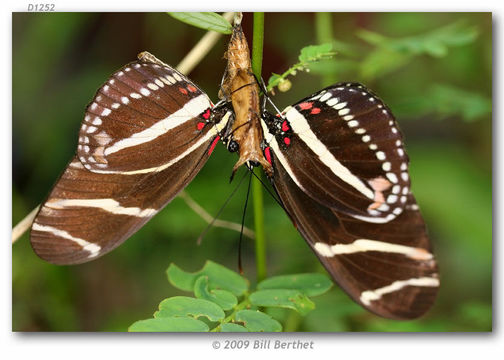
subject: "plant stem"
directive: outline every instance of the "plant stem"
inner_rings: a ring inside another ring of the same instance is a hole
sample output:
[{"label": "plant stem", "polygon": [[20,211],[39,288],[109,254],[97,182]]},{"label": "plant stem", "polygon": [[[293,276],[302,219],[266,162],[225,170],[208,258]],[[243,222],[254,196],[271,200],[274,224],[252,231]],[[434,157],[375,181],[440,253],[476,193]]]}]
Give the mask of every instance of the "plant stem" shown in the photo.
[{"label": "plant stem", "polygon": [[[315,14],[315,23],[317,42],[320,44],[329,43],[333,43],[333,37],[332,30],[333,26],[332,19],[332,14],[327,12],[319,12]],[[330,85],[336,82],[337,79],[336,74],[328,74],[322,78],[321,82],[323,87]]]},{"label": "plant stem", "polygon": [[317,41],[319,44],[328,43],[332,42],[332,14],[325,12],[319,12],[315,14],[316,16],[315,20],[316,32]]},{"label": "plant stem", "polygon": [[252,70],[258,79],[261,79],[262,69],[263,45],[264,33],[264,13],[260,12],[256,12],[253,16],[253,30],[252,53]]},{"label": "plant stem", "polygon": [[[266,250],[264,226],[264,213],[263,192],[261,183],[255,178],[252,181],[252,192],[254,212],[255,240],[256,265],[257,279],[257,283],[266,278],[267,273],[266,266]],[[260,12],[253,15],[253,29],[252,52],[252,69],[257,79],[261,79],[264,31],[264,13]],[[261,176],[260,172],[255,174]]]},{"label": "plant stem", "polygon": [[211,330],[209,331],[212,332],[220,332],[222,328],[222,325],[231,322],[235,319],[236,313],[246,308],[250,305],[249,294],[247,293],[246,292],[244,300],[235,306],[231,314],[229,314],[226,318],[222,320],[218,326]]},{"label": "plant stem", "polygon": [[299,325],[300,325],[302,321],[302,317],[296,312],[291,310],[289,313],[285,322],[284,328],[283,332],[294,332],[298,331]]}]

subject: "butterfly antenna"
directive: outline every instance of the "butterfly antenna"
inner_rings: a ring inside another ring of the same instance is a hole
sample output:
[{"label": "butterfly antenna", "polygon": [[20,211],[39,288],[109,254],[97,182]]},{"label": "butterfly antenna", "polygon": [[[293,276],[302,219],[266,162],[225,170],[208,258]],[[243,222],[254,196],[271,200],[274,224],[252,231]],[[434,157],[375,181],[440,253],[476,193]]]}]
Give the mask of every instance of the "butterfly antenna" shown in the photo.
[{"label": "butterfly antenna", "polygon": [[[210,223],[207,226],[200,235],[197,240],[197,244],[200,245],[202,241],[202,240],[206,234],[213,225],[229,202],[241,185],[247,174],[246,171],[243,176],[241,178],[237,185],[230,194]],[[242,225],[242,233],[243,231],[243,223]]]},{"label": "butterfly antenna", "polygon": [[[281,112],[276,106],[268,94],[266,85],[262,77],[261,76],[260,82],[254,74],[254,76],[255,78],[257,83],[261,90],[265,99],[265,101],[267,101],[270,103],[277,113],[278,114],[283,118],[283,116]],[[263,112],[265,107],[265,102],[263,105]]]},{"label": "butterfly antenna", "polygon": [[251,186],[251,182],[253,171],[254,170],[249,170],[251,174],[249,177],[249,179],[246,197],[242,218],[240,235],[239,239],[238,248],[239,255],[238,256],[238,268],[241,275],[243,275],[242,258],[241,253],[242,255],[242,250],[241,252],[242,247],[243,231],[246,213],[249,198]]},{"label": "butterfly antenna", "polygon": [[253,176],[261,183],[264,188],[269,194],[277,203],[285,212],[286,210],[283,204],[279,198],[276,195],[258,175],[253,172],[252,171]]}]

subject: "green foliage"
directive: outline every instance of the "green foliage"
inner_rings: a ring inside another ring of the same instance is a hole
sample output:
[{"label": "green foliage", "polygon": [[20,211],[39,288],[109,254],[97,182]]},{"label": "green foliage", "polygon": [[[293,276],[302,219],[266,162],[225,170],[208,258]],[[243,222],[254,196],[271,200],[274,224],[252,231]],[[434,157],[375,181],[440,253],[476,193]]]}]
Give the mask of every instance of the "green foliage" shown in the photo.
[{"label": "green foliage", "polygon": [[250,332],[278,332],[282,331],[282,327],[280,323],[267,314],[258,311],[250,310],[242,310],[236,313],[236,321],[243,323],[245,328]]},{"label": "green foliage", "polygon": [[190,316],[195,318],[202,317],[206,317],[211,321],[221,321],[224,317],[224,313],[220,306],[217,305],[213,302],[206,300],[180,296],[169,298],[162,301],[159,305],[159,310],[154,313],[154,317],[158,318],[178,316]]},{"label": "green foliage", "polygon": [[142,320],[136,322],[130,326],[128,330],[131,332],[206,332],[209,330],[208,325],[201,321],[187,317],[160,317],[162,318],[157,318]]},{"label": "green foliage", "polygon": [[280,87],[281,84],[287,81],[286,77],[296,75],[298,71],[308,71],[312,65],[322,60],[330,58],[336,54],[332,51],[333,45],[329,43],[318,45],[312,45],[302,48],[298,57],[299,61],[283,73],[281,74],[275,74],[274,72],[268,81],[267,92],[272,91],[276,87]]},{"label": "green foliage", "polygon": [[420,35],[394,39],[387,38],[381,35],[366,30],[362,30],[358,32],[361,38],[374,45],[387,47],[393,50],[414,55],[419,55],[426,54],[435,57],[442,57],[448,55],[448,48],[454,46],[461,46],[466,45],[474,41],[478,35],[478,31],[476,27],[467,25],[463,22],[456,22]]},{"label": "green foliage", "polygon": [[298,311],[300,314],[305,315],[315,308],[315,304],[305,295],[301,291],[288,289],[273,289],[269,290],[260,290],[253,293],[249,297],[251,304],[260,307],[274,307],[289,308]]},{"label": "green foliage", "polygon": [[335,54],[332,50],[332,44],[328,43],[323,44],[307,46],[301,49],[300,54],[298,58],[300,63],[306,63],[315,62],[323,58],[331,57]]},{"label": "green foliage", "polygon": [[221,289],[226,290],[237,296],[243,295],[249,286],[248,280],[242,277],[238,274],[221,265],[215,263],[211,261],[207,261],[203,268],[199,271],[195,273],[189,273],[184,271],[174,264],[170,264],[166,272],[167,272],[168,279],[173,286],[185,291],[193,291],[196,281],[202,276],[206,276],[208,280],[208,284],[211,289]]},{"label": "green foliage", "polygon": [[170,15],[178,20],[193,26],[207,30],[210,30],[225,34],[232,34],[232,25],[222,16],[214,12],[169,12]]},{"label": "green foliage", "polygon": [[[394,38],[387,37],[376,32],[361,29],[356,32],[357,36],[374,48],[370,51],[364,52],[362,47],[358,47],[336,39],[329,43],[316,46],[309,46],[302,49],[298,62],[281,75],[273,74],[270,78],[268,84],[268,91],[279,85],[288,75],[295,75],[297,71],[309,69],[324,76],[330,76],[349,69],[357,70],[364,79],[370,80],[385,76],[411,63],[417,56],[426,55],[438,58],[447,56],[450,48],[466,45],[475,41],[479,32],[477,28],[458,21],[443,27],[429,31],[420,35]],[[333,57],[337,53],[340,57]],[[351,60],[344,59],[348,56]]]},{"label": "green foliage", "polygon": [[422,55],[427,55],[438,58],[446,56],[450,47],[466,45],[474,41],[479,33],[474,26],[469,26],[460,21],[455,23],[415,36],[411,36],[400,38],[389,38],[374,32],[366,30],[358,30],[357,35],[366,42],[375,47],[362,61],[360,70],[363,77],[370,79],[380,76],[384,76],[410,62],[416,57]]},{"label": "green foliage", "polygon": [[221,325],[221,332],[247,332],[250,331],[246,329],[244,326],[233,323],[226,323]]},{"label": "green foliage", "polygon": [[286,289],[297,289],[308,296],[315,296],[320,295],[328,291],[333,285],[332,281],[322,274],[297,274],[293,275],[278,276],[267,279],[258,284],[257,288],[261,290],[268,289],[275,289],[279,288]]},{"label": "green foliage", "polygon": [[467,121],[481,120],[486,116],[491,115],[492,109],[492,103],[490,99],[476,92],[461,89],[451,85],[445,84],[434,84],[426,91],[424,96],[412,98],[399,105],[398,112],[414,112],[416,116],[434,115],[436,119],[441,120],[450,117],[457,117]]},{"label": "green foliage", "polygon": [[212,301],[218,305],[224,310],[229,310],[237,305],[237,297],[232,293],[226,290],[214,289],[210,290],[208,284],[208,276],[200,276],[196,281],[194,287],[194,293],[197,298],[204,299]]},{"label": "green foliage", "polygon": [[[277,86],[281,92],[290,90],[292,83],[285,78],[290,75],[295,75],[297,71],[309,68],[314,73],[333,79],[336,74],[343,72],[357,72],[364,80],[369,81],[386,76],[410,64],[417,58],[421,56],[427,56],[438,58],[447,57],[451,48],[459,47],[473,43],[477,38],[480,32],[478,28],[463,21],[457,21],[450,24],[412,36],[391,38],[377,32],[361,29],[356,32],[357,36],[371,46],[373,50],[364,52],[364,48],[337,40],[318,46],[309,46],[302,49],[298,62],[282,74],[274,74],[269,78],[268,91]],[[455,116],[467,121],[479,120],[491,114],[492,108],[491,99],[479,93],[454,86],[450,84],[437,83],[424,90],[422,95],[415,94],[402,100],[397,106],[397,114],[413,114],[417,117],[422,116],[433,115],[438,119],[442,119]]]},{"label": "green foliage", "polygon": [[249,281],[236,273],[214,262],[208,261],[200,271],[193,273],[186,272],[171,263],[167,270],[168,281],[174,286],[180,289],[193,292],[196,298],[181,296],[177,296],[165,299],[159,305],[159,310],[154,313],[154,319],[139,320],[129,327],[129,331],[141,332],[152,331],[156,332],[167,331],[208,331],[231,332],[249,331],[254,332],[275,332],[283,330],[281,324],[262,310],[266,308],[284,308],[297,311],[300,315],[305,315],[315,309],[315,305],[308,296],[320,295],[328,291],[333,283],[323,274],[302,274],[274,277],[262,281],[258,286],[258,290],[249,293]]}]

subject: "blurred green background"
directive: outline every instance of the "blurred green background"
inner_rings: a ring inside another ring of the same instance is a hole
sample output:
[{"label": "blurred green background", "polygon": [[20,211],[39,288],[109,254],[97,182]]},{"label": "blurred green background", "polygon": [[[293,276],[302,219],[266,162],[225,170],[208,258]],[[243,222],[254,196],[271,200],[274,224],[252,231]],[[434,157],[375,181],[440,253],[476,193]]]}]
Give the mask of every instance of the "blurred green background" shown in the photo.
[{"label": "blurred green background", "polygon": [[[413,189],[428,226],[440,265],[442,285],[436,305],[423,319],[407,322],[397,322],[376,317],[357,306],[337,287],[315,300],[317,309],[303,318],[288,311],[279,314],[289,331],[491,331],[492,324],[492,18],[490,13],[266,13],[263,76],[267,80],[272,73],[281,73],[295,62],[302,46],[333,41],[337,56],[291,78],[293,89],[273,97],[278,107],[282,108],[335,81],[360,81],[375,91],[390,107],[399,121],[410,157]],[[45,13],[14,13],[13,18],[13,189],[13,226],[43,200],[76,148],[78,131],[85,107],[91,100],[96,90],[110,74],[146,49],[174,67],[203,35],[204,31],[179,22],[164,13]],[[198,247],[196,240],[207,224],[177,197],[173,202],[123,245],[111,253],[89,264],[67,267],[55,266],[42,261],[32,252],[27,233],[12,248],[13,331],[125,331],[134,321],[150,317],[162,299],[182,293],[167,283],[165,270],[171,261],[186,270],[197,271],[208,258],[236,270],[238,257],[238,233],[213,227]],[[271,198],[265,195],[268,275],[276,275],[324,270],[282,210]],[[186,191],[211,214],[215,214],[234,187],[228,179],[236,158],[220,146]],[[223,37],[189,76],[215,100],[225,64],[223,57],[227,38]],[[223,212],[221,219],[240,222],[246,189],[244,185]],[[245,276],[255,283],[254,248],[252,241],[245,239],[242,252]],[[252,15],[246,13],[242,24],[251,41]],[[252,210],[245,223],[253,227]]]}]

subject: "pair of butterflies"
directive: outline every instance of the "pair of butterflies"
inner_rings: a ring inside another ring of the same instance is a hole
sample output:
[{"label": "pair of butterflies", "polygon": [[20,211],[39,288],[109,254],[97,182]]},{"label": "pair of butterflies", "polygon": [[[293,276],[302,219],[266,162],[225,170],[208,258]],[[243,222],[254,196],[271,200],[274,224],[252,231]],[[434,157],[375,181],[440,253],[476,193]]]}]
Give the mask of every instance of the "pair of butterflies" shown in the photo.
[{"label": "pair of butterflies", "polygon": [[400,131],[390,109],[375,95],[360,84],[341,83],[325,88],[286,108],[281,114],[272,115],[260,107],[259,89],[250,69],[250,56],[241,27],[235,24],[226,56],[228,61],[221,92],[222,101],[215,105],[190,79],[148,53],[141,53],[138,59],[115,72],[100,88],[86,110],[80,131],[77,151],[38,212],[31,229],[31,245],[39,257],[55,264],[77,264],[96,259],[118,246],[134,233],[176,196],[194,177],[205,163],[218,143],[222,141],[228,149],[240,153],[236,167],[244,164],[250,169],[259,165],[263,167],[286,211],[301,234],[336,282],[360,305],[381,316],[398,319],[411,319],[423,315],[434,302],[439,284],[436,265],[422,217],[410,188],[408,161]]}]

